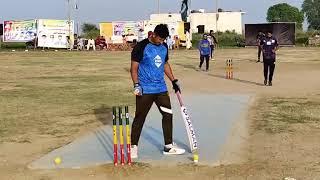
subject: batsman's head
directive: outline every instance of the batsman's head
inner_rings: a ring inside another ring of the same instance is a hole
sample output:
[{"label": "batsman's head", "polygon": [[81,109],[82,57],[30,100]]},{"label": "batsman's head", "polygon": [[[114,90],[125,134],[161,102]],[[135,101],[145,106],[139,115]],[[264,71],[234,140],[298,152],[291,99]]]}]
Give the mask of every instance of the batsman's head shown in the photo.
[{"label": "batsman's head", "polygon": [[162,44],[169,35],[169,31],[167,25],[165,24],[160,24],[155,27],[153,35],[151,36],[152,40],[153,43],[158,44]]}]

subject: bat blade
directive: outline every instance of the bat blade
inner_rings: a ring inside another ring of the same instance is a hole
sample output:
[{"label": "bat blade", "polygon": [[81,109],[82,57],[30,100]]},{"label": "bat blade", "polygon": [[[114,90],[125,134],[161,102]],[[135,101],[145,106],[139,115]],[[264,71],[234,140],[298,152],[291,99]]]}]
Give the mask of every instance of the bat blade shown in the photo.
[{"label": "bat blade", "polygon": [[190,146],[191,152],[195,152],[198,148],[198,143],[196,138],[196,134],[192,124],[191,117],[187,109],[183,104],[182,100],[181,95],[178,91],[176,94],[179,101],[181,113],[183,119],[187,132],[187,134]]}]

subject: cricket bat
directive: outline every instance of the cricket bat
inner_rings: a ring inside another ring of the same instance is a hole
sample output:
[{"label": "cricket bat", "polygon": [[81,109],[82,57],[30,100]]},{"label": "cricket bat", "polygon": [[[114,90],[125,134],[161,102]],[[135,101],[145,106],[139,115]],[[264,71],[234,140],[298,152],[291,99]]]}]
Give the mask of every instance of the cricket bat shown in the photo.
[{"label": "cricket bat", "polygon": [[191,117],[187,109],[184,105],[182,99],[181,94],[182,93],[178,92],[176,94],[180,105],[181,113],[182,116],[184,121],[187,132],[189,142],[191,151],[193,155],[193,160],[194,162],[198,162],[199,157],[198,154],[198,145],[196,137],[195,131],[192,124]]}]

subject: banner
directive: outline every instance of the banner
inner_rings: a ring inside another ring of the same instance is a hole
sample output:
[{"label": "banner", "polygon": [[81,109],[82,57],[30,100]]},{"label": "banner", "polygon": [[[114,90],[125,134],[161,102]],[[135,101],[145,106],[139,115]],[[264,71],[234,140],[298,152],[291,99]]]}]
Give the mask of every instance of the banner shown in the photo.
[{"label": "banner", "polygon": [[173,22],[168,22],[150,21],[146,21],[144,31],[146,32],[150,31],[154,31],[154,29],[157,25],[162,23],[167,24],[169,30],[169,34],[171,37],[175,37],[176,36],[180,38],[184,37],[184,23],[182,22],[177,22],[179,21]]},{"label": "banner", "polygon": [[110,39],[113,35],[113,27],[111,22],[107,22],[105,23],[100,23],[100,35],[105,37],[106,39]]},{"label": "banner", "polygon": [[[69,24],[68,20],[49,20],[42,19],[38,20],[38,46],[41,47],[62,48],[66,48],[70,47],[68,41],[73,43],[74,36],[73,38],[74,32],[74,23],[72,20]],[[68,37],[70,37],[69,41]]]},{"label": "banner", "polygon": [[123,36],[121,35],[130,36],[137,36],[140,29],[143,29],[143,21],[139,21],[135,22],[127,21],[129,22],[112,22],[113,28],[113,35],[116,36]]},{"label": "banner", "polygon": [[21,21],[4,21],[4,31],[3,36],[4,42],[26,42],[31,41],[36,38],[37,29],[37,25],[36,20],[23,20]]}]

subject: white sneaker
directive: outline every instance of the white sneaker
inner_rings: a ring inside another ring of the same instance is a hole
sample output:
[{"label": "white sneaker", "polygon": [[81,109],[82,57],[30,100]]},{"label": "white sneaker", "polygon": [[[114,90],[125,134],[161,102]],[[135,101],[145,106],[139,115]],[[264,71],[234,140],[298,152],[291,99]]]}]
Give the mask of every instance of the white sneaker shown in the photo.
[{"label": "white sneaker", "polygon": [[131,159],[135,159],[138,158],[138,153],[137,155],[138,151],[138,146],[136,145],[131,145]]},{"label": "white sneaker", "polygon": [[185,149],[183,149],[179,147],[174,143],[170,144],[164,146],[163,154],[166,155],[178,155],[183,154],[185,153]]}]

